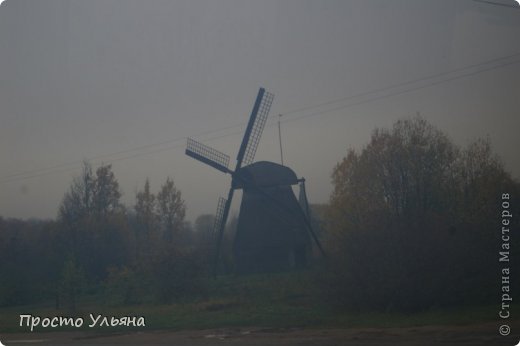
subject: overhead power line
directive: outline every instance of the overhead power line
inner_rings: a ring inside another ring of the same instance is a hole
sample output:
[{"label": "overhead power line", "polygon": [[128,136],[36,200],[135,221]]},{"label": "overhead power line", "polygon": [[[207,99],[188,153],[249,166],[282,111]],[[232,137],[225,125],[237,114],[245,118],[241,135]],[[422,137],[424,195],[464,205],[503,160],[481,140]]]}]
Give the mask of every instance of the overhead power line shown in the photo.
[{"label": "overhead power line", "polygon": [[[35,170],[29,174],[21,176],[15,176],[11,178],[0,180],[0,183],[5,183],[13,181],[24,180],[48,175],[56,173],[59,173],[76,170],[83,161],[77,161],[73,163],[53,166],[59,169],[52,170],[48,170],[41,172],[37,172],[45,169]],[[167,147],[148,151],[143,153],[137,153],[116,158],[110,160],[106,163],[112,163],[141,156],[142,156],[185,147],[185,143],[186,137],[173,140],[166,142],[175,142],[182,141],[182,143]],[[240,134],[243,132],[241,128],[239,131],[234,131],[234,132],[218,136],[211,137],[201,142],[206,142],[234,135]],[[92,158],[91,160],[97,160],[104,157],[116,155],[113,152],[112,154],[100,155]],[[130,148],[129,150],[117,152],[120,154],[131,152]],[[208,134],[208,131],[204,132],[198,135]],[[157,146],[152,144],[147,146],[148,147]],[[237,127],[236,125],[228,127],[229,128]]]},{"label": "overhead power line", "polygon": [[[290,117],[280,121],[285,123],[313,117],[343,109],[360,105],[403,94],[474,75],[500,68],[520,63],[520,59],[506,62],[481,69],[473,70],[477,68],[520,56],[520,52],[509,55],[493,59],[441,73],[431,75],[412,80],[375,89],[354,95],[336,99],[321,103],[304,107],[281,113],[284,116],[316,109],[346,101],[353,100],[376,94],[376,96],[330,108],[299,116]],[[110,163],[182,147],[184,147],[184,143],[176,145],[143,152],[138,152],[147,149],[152,148],[187,140],[185,136],[119,151],[95,156],[88,158],[90,160],[99,160],[129,153],[133,154],[106,160]],[[0,183],[4,183],[38,177],[56,173],[74,170],[83,162],[79,160],[71,162],[25,171],[5,176],[0,179]],[[243,122],[230,126],[204,131],[191,136],[195,138],[236,128],[240,128],[240,131],[236,131],[222,135],[216,136],[203,140],[205,142],[214,140],[242,133],[242,128],[247,122]],[[400,90],[381,95],[384,91],[390,91],[398,88]],[[418,83],[429,81],[433,82],[417,86]],[[277,124],[272,123],[266,126],[272,126]],[[435,80],[443,77],[449,77],[439,80]],[[408,88],[400,89],[406,86],[412,86]],[[470,72],[459,74],[465,71],[470,71]]]},{"label": "overhead power line", "polygon": [[467,73],[455,76],[445,79],[429,83],[419,86],[397,91],[392,93],[374,97],[368,99],[355,102],[325,110],[306,115],[299,116],[288,119],[282,122],[289,122],[311,117],[331,112],[372,102],[396,96],[418,90],[430,87],[448,82],[455,80],[460,79],[496,69],[512,65],[519,64],[520,60],[516,60],[511,62],[505,63],[489,68]]},{"label": "overhead power line", "polygon": [[516,9],[516,10],[520,9],[520,6],[496,2],[492,1],[482,0],[473,0],[471,1],[483,3],[491,5],[499,6]]},{"label": "overhead power line", "polygon": [[287,112],[282,113],[282,115],[288,115],[293,113],[297,113],[313,109],[322,107],[327,105],[358,98],[385,91],[391,89],[402,87],[409,85],[416,84],[423,81],[434,79],[444,76],[452,75],[455,73],[461,72],[488,65],[501,61],[518,57],[520,57],[520,53],[513,54],[497,58],[451,70],[450,71],[433,74],[419,78],[395,84],[348,96],[313,105],[295,109]]},{"label": "overhead power line", "polygon": [[[66,171],[76,169],[78,165],[82,163],[82,160],[76,160],[71,162],[25,171],[8,175],[1,178],[0,182],[6,182],[18,179],[11,179],[20,177],[22,179],[46,175],[55,171],[58,172]],[[177,138],[149,144],[115,152],[94,156],[87,158],[88,161],[93,160],[98,160],[115,156],[132,152],[140,151],[146,149],[182,141],[186,141],[186,137],[177,137]],[[197,137],[242,126],[241,124],[234,125],[202,132],[196,134],[192,137]],[[150,153],[149,151],[145,153],[131,155],[134,157]],[[113,159],[109,162],[119,161],[121,159]],[[166,150],[164,148],[159,150],[160,151]]]}]

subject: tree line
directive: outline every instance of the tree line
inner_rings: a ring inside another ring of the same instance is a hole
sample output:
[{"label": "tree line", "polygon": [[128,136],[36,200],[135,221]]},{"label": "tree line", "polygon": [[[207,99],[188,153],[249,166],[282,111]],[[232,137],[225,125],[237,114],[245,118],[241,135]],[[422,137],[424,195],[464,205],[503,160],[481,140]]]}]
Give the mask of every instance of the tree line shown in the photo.
[{"label": "tree line", "polygon": [[[332,181],[334,189],[329,202],[327,244],[333,258],[328,273],[328,287],[333,297],[351,308],[359,309],[398,310],[411,311],[434,307],[455,305],[496,303],[502,294],[499,257],[502,246],[501,199],[504,193],[510,195],[513,214],[520,215],[520,186],[505,169],[499,157],[493,153],[489,139],[479,139],[462,148],[454,144],[447,135],[419,117],[396,121],[392,129],[375,129],[368,144],[360,151],[349,150],[346,156],[333,170]],[[520,248],[520,238],[512,236],[510,245],[511,249]],[[511,254],[511,268],[519,267],[518,257]],[[518,229],[518,217],[510,227]]]},{"label": "tree line", "polygon": [[207,268],[203,265],[209,258],[213,215],[202,215],[197,219],[194,230],[191,224],[185,221],[186,206],[180,191],[169,176],[156,194],[152,193],[148,178],[142,189],[136,193],[135,204],[129,208],[121,203],[122,191],[110,165],[102,165],[94,170],[88,162],[84,162],[79,176],[75,177],[63,197],[55,220],[31,220],[27,221],[0,218],[0,276],[10,279],[0,281],[0,305],[18,305],[48,299],[55,299],[57,307],[76,310],[78,297],[88,294],[100,294],[109,304],[119,304],[167,302],[201,292],[203,287],[199,282]]},{"label": "tree line", "polygon": [[[520,184],[514,180],[494,153],[489,139],[478,139],[465,147],[458,146],[444,133],[420,117],[398,120],[391,129],[375,129],[368,144],[360,150],[348,150],[345,156],[332,170],[333,191],[327,204],[314,208],[318,233],[328,255],[326,260],[313,263],[310,272],[323,295],[322,300],[339,308],[414,311],[433,307],[496,302],[500,292],[499,252],[502,246],[500,217],[501,197],[505,192],[510,195],[511,214],[520,216],[519,201]],[[200,215],[192,225],[185,220],[186,205],[172,178],[167,178],[156,193],[152,192],[148,178],[135,196],[135,204],[129,207],[121,203],[121,189],[110,165],[102,165],[95,169],[85,161],[81,173],[73,179],[60,204],[56,220],[32,220],[0,219],[0,276],[9,280],[0,280],[0,306],[24,304],[53,299],[58,307],[75,311],[79,297],[95,294],[108,304],[166,303],[190,297],[204,296],[214,258],[213,215]],[[233,273],[231,249],[236,217],[226,231],[220,272]],[[520,238],[511,236],[510,249],[520,248]],[[511,254],[512,268],[518,267],[518,258]],[[518,228],[518,218],[512,218],[511,229]],[[512,275],[512,286],[518,285],[518,276]]]}]

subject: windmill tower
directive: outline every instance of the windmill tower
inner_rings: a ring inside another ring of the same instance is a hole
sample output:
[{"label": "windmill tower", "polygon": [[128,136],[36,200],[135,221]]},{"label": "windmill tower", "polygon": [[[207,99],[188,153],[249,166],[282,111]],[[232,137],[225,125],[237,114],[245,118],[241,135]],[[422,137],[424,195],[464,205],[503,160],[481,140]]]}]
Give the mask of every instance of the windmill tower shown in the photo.
[{"label": "windmill tower", "polygon": [[312,229],[306,214],[297,200],[292,190],[292,185],[304,185],[304,179],[298,179],[294,171],[287,167],[268,161],[253,162],[257,147],[267,119],[274,95],[260,88],[250,116],[238,154],[235,169],[229,169],[229,156],[188,137],[185,154],[231,176],[231,184],[227,199],[219,198],[214,227],[214,233],[217,239],[214,267],[215,274],[218,265],[223,234],[235,189],[242,189],[243,193],[236,234],[233,247],[237,273],[265,272],[291,269],[305,266],[311,243],[309,237],[309,232],[323,254],[322,248]]}]

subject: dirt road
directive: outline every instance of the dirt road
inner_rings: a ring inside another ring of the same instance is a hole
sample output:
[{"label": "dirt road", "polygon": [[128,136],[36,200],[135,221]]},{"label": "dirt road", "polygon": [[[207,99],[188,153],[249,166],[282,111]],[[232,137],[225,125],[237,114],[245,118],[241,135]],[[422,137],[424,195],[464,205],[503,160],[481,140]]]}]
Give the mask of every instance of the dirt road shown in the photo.
[{"label": "dirt road", "polygon": [[0,335],[0,339],[5,346],[27,345],[156,345],[203,346],[223,345],[246,346],[267,346],[271,345],[296,346],[304,346],[317,345],[321,346],[344,345],[354,346],[363,345],[425,345],[463,346],[516,345],[519,340],[520,325],[512,326],[513,334],[508,337],[499,336],[497,323],[489,323],[469,326],[432,326],[401,328],[364,328],[342,329],[295,329],[235,328],[212,330],[180,331],[155,331],[112,334],[100,334],[81,332],[6,334]]}]

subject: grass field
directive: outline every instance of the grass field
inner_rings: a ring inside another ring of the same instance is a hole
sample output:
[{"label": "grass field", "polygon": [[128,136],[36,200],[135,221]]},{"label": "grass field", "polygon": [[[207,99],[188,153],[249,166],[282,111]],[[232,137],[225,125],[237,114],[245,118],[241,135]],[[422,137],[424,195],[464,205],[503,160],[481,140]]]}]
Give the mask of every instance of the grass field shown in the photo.
[{"label": "grass field", "polygon": [[[452,309],[436,309],[413,314],[362,312],[352,313],[323,302],[325,297],[318,291],[312,275],[305,273],[271,274],[242,277],[222,277],[208,282],[206,290],[202,296],[167,305],[152,305],[112,306],[108,304],[100,304],[97,296],[86,296],[80,301],[76,315],[84,318],[83,330],[106,330],[112,332],[119,330],[144,329],[129,327],[101,327],[89,328],[89,313],[111,317],[134,316],[145,316],[147,330],[165,329],[172,330],[254,326],[258,327],[281,328],[297,327],[314,328],[397,327],[431,325],[457,325],[493,321],[497,321],[497,306],[483,306]],[[42,317],[71,316],[64,311],[56,310],[51,302],[45,304],[4,308],[0,308],[0,332],[29,332],[27,326],[20,327],[20,314],[29,314]],[[36,327],[34,331],[78,330],[73,327],[51,328]]]}]

